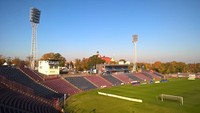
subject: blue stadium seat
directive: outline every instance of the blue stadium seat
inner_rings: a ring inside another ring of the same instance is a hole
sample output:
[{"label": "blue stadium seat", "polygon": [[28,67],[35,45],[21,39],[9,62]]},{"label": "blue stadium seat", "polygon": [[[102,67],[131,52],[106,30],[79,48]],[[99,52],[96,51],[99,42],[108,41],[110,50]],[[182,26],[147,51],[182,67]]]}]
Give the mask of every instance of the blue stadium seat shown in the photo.
[{"label": "blue stadium seat", "polygon": [[82,90],[86,90],[94,89],[98,88],[83,77],[68,77],[65,79],[77,87]]},{"label": "blue stadium seat", "polygon": [[105,75],[101,77],[103,77],[103,78],[112,83],[112,85],[116,86],[117,85],[121,85],[123,83],[121,81],[111,75]]},{"label": "blue stadium seat", "polygon": [[125,74],[134,81],[143,81],[141,79],[137,77],[130,73]]}]

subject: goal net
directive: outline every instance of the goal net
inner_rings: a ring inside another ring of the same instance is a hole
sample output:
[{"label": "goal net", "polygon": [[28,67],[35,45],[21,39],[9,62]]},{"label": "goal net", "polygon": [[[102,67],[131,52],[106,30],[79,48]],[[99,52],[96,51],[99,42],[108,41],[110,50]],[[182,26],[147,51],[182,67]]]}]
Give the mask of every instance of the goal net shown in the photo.
[{"label": "goal net", "polygon": [[172,95],[162,94],[161,93],[160,97],[162,101],[167,100],[174,100],[180,102],[181,105],[183,105],[183,97],[179,96]]}]

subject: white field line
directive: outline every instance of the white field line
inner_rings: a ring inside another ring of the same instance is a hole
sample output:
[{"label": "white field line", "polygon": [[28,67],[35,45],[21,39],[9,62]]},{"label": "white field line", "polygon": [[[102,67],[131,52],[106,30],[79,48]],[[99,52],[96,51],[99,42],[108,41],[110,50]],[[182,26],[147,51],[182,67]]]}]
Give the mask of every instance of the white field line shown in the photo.
[{"label": "white field line", "polygon": [[117,95],[111,94],[100,92],[97,93],[100,95],[102,95],[112,97],[121,99],[131,101],[138,102],[142,103],[142,100],[141,99],[137,99],[125,97]]}]

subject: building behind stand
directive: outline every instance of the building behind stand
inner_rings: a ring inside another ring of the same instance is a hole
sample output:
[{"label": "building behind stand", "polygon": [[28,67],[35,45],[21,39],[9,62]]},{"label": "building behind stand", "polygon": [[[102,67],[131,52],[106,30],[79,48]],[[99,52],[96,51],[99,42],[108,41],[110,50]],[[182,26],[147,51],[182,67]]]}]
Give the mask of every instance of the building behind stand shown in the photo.
[{"label": "building behind stand", "polygon": [[105,74],[120,73],[125,73],[129,72],[129,67],[128,69],[129,65],[127,64],[97,64],[97,70],[98,74]]},{"label": "building behind stand", "polygon": [[57,60],[41,60],[40,62],[39,60],[38,72],[48,76],[51,75],[59,75],[59,61]]}]

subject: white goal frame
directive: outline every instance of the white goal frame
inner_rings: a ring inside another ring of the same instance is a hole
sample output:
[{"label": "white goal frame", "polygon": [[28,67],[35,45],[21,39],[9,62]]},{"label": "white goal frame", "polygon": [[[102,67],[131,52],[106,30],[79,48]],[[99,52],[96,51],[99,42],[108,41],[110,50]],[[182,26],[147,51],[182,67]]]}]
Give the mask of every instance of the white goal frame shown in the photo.
[{"label": "white goal frame", "polygon": [[182,106],[183,104],[183,97],[179,96],[171,95],[165,94],[161,94],[160,97],[163,102],[165,100],[163,99],[168,100],[172,100],[179,101]]}]

